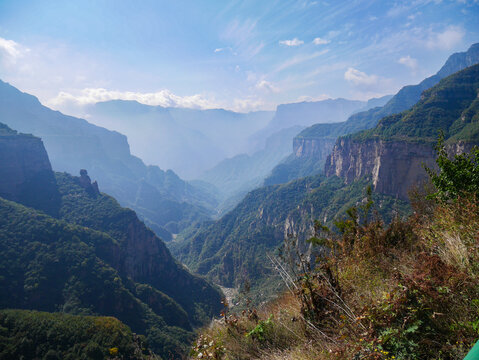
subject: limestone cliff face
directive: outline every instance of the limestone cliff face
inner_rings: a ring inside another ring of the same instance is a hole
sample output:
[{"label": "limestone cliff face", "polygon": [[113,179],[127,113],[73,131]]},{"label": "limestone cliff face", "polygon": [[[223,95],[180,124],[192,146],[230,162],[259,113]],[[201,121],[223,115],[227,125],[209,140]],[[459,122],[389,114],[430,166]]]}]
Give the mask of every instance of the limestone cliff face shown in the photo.
[{"label": "limestone cliff face", "polygon": [[[372,181],[375,190],[380,193],[393,196],[404,200],[408,200],[408,191],[415,185],[427,179],[427,175],[424,169],[424,165],[434,169],[436,155],[433,143],[425,143],[402,141],[386,141],[378,139],[371,139],[364,141],[353,140],[348,138],[340,138],[333,149],[325,164],[325,172],[327,176],[339,176],[349,183],[362,177],[369,177]],[[448,153],[457,154],[470,150],[474,144],[460,142],[448,146]]]},{"label": "limestone cliff face", "polygon": [[293,141],[293,152],[297,158],[314,158],[319,160],[323,159],[325,160],[332,150],[334,146],[336,139],[326,138],[308,138],[296,137]]},{"label": "limestone cliff face", "polygon": [[25,205],[39,209],[51,214],[57,210],[59,201],[59,197],[54,176],[49,159],[41,139],[28,135],[14,133],[0,135],[0,197],[21,203]]}]

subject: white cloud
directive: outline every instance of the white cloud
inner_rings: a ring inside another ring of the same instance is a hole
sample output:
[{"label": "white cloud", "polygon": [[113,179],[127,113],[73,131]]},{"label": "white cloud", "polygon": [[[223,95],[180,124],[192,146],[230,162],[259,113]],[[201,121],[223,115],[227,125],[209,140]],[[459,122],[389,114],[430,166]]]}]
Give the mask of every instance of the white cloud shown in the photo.
[{"label": "white cloud", "polygon": [[255,87],[256,89],[268,92],[276,93],[279,92],[279,88],[272,83],[267,81],[263,79],[256,83]]},{"label": "white cloud", "polygon": [[317,45],[322,45],[330,43],[330,40],[319,38],[321,37],[316,37],[313,41],[314,44]]},{"label": "white cloud", "polygon": [[409,55],[402,57],[397,62],[408,67],[412,70],[414,70],[417,68],[418,64],[416,59],[415,58],[411,58]]},{"label": "white cloud", "polygon": [[66,104],[70,104],[82,106],[99,102],[113,100],[134,100],[147,105],[159,105],[165,107],[174,107],[197,108],[206,109],[220,107],[214,100],[206,98],[199,94],[188,96],[179,96],[174,94],[169,90],[165,89],[152,93],[128,92],[109,90],[102,88],[85,88],[74,94],[66,92],[60,92],[56,97],[49,100],[47,104],[55,108],[59,108]]},{"label": "white cloud", "polygon": [[457,45],[461,43],[465,33],[463,29],[457,26],[449,26],[442,32],[435,33],[431,32],[426,42],[426,46],[430,49],[451,50]]},{"label": "white cloud", "polygon": [[305,43],[304,42],[304,41],[297,39],[299,38],[295,38],[290,40],[285,40],[279,41],[279,44],[291,47],[299,46]]},{"label": "white cloud", "polygon": [[351,67],[350,66],[344,74],[344,78],[348,81],[351,82],[355,85],[366,85],[368,86],[377,84],[379,78],[375,75],[368,75],[365,73]]},{"label": "white cloud", "polygon": [[221,52],[225,49],[223,48],[216,48],[214,51],[216,53]]},{"label": "white cloud", "polygon": [[5,63],[9,64],[13,64],[21,57],[30,49],[25,48],[18,43],[12,40],[5,39],[0,37],[0,57]]},{"label": "white cloud", "polygon": [[326,53],[330,50],[326,49],[325,50],[312,53],[313,54],[309,54],[299,55],[294,57],[284,62],[277,67],[274,71],[275,72],[279,72],[293,66],[300,64],[318,57]]}]

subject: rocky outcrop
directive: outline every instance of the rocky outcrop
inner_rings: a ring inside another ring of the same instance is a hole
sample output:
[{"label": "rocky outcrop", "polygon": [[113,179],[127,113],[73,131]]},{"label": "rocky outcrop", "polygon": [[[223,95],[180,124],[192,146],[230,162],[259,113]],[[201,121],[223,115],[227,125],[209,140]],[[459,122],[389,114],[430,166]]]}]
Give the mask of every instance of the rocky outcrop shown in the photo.
[{"label": "rocky outcrop", "polygon": [[49,159],[41,139],[30,135],[21,134],[11,131],[12,132],[0,134],[0,197],[21,203],[27,206],[34,207],[51,214],[58,210],[59,203],[59,197],[54,176]]},{"label": "rocky outcrop", "polygon": [[88,174],[87,170],[81,168],[80,173],[79,184],[90,194],[95,196],[100,194],[98,185],[97,181],[91,182],[91,179],[88,175]]},{"label": "rocky outcrop", "polygon": [[311,138],[295,137],[293,140],[293,151],[294,155],[298,158],[314,158],[318,161],[324,161],[331,152],[337,139],[333,138]]},{"label": "rocky outcrop", "polygon": [[[434,168],[436,155],[434,148],[434,143],[428,142],[394,141],[390,140],[370,139],[365,141],[353,140],[349,138],[340,138],[334,148],[325,165],[326,176],[337,176],[343,178],[348,184],[365,176],[371,179],[375,190],[380,193],[393,196],[408,201],[408,192],[413,186],[426,180],[427,176],[424,166]],[[448,152],[452,155],[462,153],[471,149],[474,144],[462,142],[458,142],[448,146]]]}]

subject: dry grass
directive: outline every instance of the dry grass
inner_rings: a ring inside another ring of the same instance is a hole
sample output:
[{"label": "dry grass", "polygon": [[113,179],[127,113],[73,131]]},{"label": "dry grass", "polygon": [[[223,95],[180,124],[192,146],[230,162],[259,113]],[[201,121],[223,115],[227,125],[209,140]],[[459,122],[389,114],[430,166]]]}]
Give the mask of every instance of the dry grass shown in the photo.
[{"label": "dry grass", "polygon": [[337,245],[334,255],[323,259],[317,269],[297,279],[294,293],[288,292],[271,303],[257,310],[250,309],[242,314],[230,314],[203,332],[192,354],[192,358],[215,359],[319,360],[324,359],[400,359],[422,358],[462,359],[479,335],[479,210],[474,199],[451,204],[440,205],[422,212],[418,210],[408,221],[396,221],[387,227],[377,220],[356,227],[336,240]]}]

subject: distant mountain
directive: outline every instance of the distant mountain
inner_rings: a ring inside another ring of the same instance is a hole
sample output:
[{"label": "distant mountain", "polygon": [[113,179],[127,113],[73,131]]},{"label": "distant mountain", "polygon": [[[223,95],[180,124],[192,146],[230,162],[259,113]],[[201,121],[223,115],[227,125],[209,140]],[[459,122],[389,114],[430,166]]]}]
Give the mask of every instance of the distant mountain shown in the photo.
[{"label": "distant mountain", "polygon": [[473,145],[479,145],[479,98],[479,64],[467,68],[442,80],[438,84],[423,92],[420,101],[409,110],[382,118],[374,128],[339,138],[325,167],[326,174],[340,176],[350,183],[365,176],[370,177],[377,191],[407,200],[409,188],[428,177],[422,165],[433,166],[435,157],[435,146],[439,132],[443,132],[451,155],[470,150]]},{"label": "distant mountain", "polygon": [[320,121],[344,121],[352,112],[385,103],[390,97],[386,96],[378,99],[372,99],[367,102],[355,101],[343,99],[331,99],[314,102],[306,102],[278,105],[274,118],[266,127],[258,132],[250,139],[253,149],[257,147],[256,151],[238,155],[224,160],[211,169],[204,172],[198,179],[212,184],[220,191],[220,201],[227,202],[220,206],[220,211],[229,210],[241,200],[241,195],[245,194],[250,190],[263,184],[264,180],[278,163],[291,153],[293,138],[307,125]]},{"label": "distant mountain", "polygon": [[[97,182],[92,183],[86,171],[82,169],[80,178],[64,173],[58,173],[54,176],[41,141],[30,135],[16,134],[2,125],[3,130],[0,139],[0,159],[13,159],[8,165],[10,176],[6,185],[1,182],[0,187],[3,196],[0,200],[0,251],[3,255],[0,261],[0,308],[16,308],[86,315],[98,315],[115,316],[138,333],[147,335],[153,349],[163,355],[184,353],[193,334],[191,329],[206,324],[220,309],[221,292],[204,280],[191,274],[173,259],[164,243],[140,221],[132,210],[123,208],[110,196],[100,193]],[[56,187],[56,201],[52,203],[49,197],[38,198],[37,193],[52,193],[51,186]],[[51,173],[45,189],[43,177],[36,183],[37,175]],[[44,159],[39,168],[34,161],[24,162],[17,159]],[[42,209],[48,209],[51,215],[46,214]],[[8,201],[4,198],[14,199],[19,202]],[[31,201],[28,194],[36,200]]]},{"label": "distant mountain", "polygon": [[387,101],[390,97],[386,96],[385,97],[368,102],[338,98],[339,99],[329,99],[312,102],[302,102],[278,105],[273,118],[264,129],[259,131],[250,138],[250,143],[252,148],[258,150],[263,147],[266,139],[272,134],[282,129],[297,126],[307,127],[317,123],[332,123],[345,121],[350,115],[356,112],[367,109]]},{"label": "distant mountain", "polygon": [[135,101],[116,100],[97,103],[85,109],[91,122],[120,132],[128,136],[133,153],[142,158],[146,163],[159,165],[163,168],[172,169],[183,177],[189,179],[194,178],[207,169],[211,168],[223,159],[248,151],[248,145],[247,140],[249,136],[265,126],[273,116],[273,112],[260,111],[243,114],[221,109],[201,110],[178,108],[166,108],[159,106],[152,106],[141,104]]},{"label": "distant mountain", "polygon": [[222,161],[211,169],[203,173],[199,180],[213,184],[219,193],[220,204],[218,209],[220,214],[230,210],[237,204],[246,193],[253,189],[262,185],[264,177],[268,175],[274,166],[287,156],[291,150],[290,142],[293,137],[301,131],[302,127],[298,126],[293,127],[280,130],[268,137],[264,149],[257,151],[251,155],[243,154]]},{"label": "distant mountain", "polygon": [[415,85],[405,86],[382,107],[376,107],[369,110],[357,113],[349,117],[346,122],[329,124],[319,123],[304,130],[295,138],[293,155],[288,158],[285,163],[281,164],[272,172],[271,177],[266,180],[264,184],[282,183],[301,176],[314,174],[321,170],[329,153],[325,151],[316,152],[316,149],[327,149],[332,150],[335,140],[340,136],[371,128],[382,118],[408,109],[419,101],[423,91],[435,85],[443,78],[479,62],[479,43],[471,46],[466,52],[456,53],[450,56],[446,62],[436,74]]},{"label": "distant mountain", "polygon": [[0,117],[5,124],[23,133],[29,133],[42,138],[55,171],[65,171],[76,174],[81,169],[87,169],[90,175],[102,185],[102,190],[118,199],[121,204],[135,210],[155,232],[166,240],[171,239],[171,233],[177,232],[187,223],[208,219],[217,202],[209,194],[183,181],[171,170],[165,172],[156,166],[147,166],[138,158],[131,155],[127,139],[124,135],[89,123],[85,120],[65,115],[41,105],[37,98],[21,92],[7,83],[0,81]]}]

